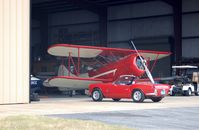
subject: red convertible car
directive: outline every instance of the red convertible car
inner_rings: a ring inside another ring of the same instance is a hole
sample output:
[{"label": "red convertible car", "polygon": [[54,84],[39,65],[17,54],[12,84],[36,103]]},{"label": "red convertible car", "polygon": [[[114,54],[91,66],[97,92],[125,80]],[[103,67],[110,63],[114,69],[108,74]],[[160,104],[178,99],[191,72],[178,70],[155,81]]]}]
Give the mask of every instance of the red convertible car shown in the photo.
[{"label": "red convertible car", "polygon": [[146,82],[141,82],[137,80],[136,79],[134,76],[128,75],[122,75],[124,76],[120,76],[115,82],[111,83],[106,83],[90,84],[89,88],[89,92],[91,95],[93,100],[96,101],[102,101],[103,98],[111,98],[115,101],[119,101],[122,98],[132,98],[134,102],[143,102],[146,98],[150,99],[154,102],[158,102],[160,101],[167,95],[170,88],[170,86],[169,85],[161,84],[154,84],[144,81]]}]

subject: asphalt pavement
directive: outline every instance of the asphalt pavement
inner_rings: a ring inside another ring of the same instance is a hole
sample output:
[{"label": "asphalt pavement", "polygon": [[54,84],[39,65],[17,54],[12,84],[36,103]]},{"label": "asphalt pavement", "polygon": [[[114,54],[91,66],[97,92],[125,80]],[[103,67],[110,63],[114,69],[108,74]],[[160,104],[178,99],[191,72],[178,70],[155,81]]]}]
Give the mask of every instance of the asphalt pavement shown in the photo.
[{"label": "asphalt pavement", "polygon": [[111,99],[105,99],[101,102],[94,102],[91,97],[83,96],[65,97],[67,96],[55,96],[51,97],[43,98],[38,102],[33,102],[29,104],[18,104],[0,105],[0,118],[5,116],[22,115],[39,115],[53,117],[72,119],[92,120],[97,121],[106,122],[104,123],[112,124],[134,128],[141,130],[199,130],[199,96],[167,96],[160,102],[155,103],[150,100],[145,100],[144,103],[138,103],[132,102],[132,99],[123,99],[119,102],[115,102]]},{"label": "asphalt pavement", "polygon": [[47,115],[51,117],[56,117],[70,119],[92,120],[97,121],[104,122],[109,124],[113,124],[133,128],[135,128],[139,130],[199,130],[199,107],[179,107],[181,108],[177,108],[157,109],[137,110],[116,111],[108,112],[99,112],[91,113],[71,114],[65,114]]}]

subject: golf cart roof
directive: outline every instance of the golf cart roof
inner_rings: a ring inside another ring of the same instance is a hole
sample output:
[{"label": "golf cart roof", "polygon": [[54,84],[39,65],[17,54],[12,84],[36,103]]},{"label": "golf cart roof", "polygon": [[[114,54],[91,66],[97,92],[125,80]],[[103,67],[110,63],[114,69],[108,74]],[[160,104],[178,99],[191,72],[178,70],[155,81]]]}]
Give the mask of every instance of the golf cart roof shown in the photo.
[{"label": "golf cart roof", "polygon": [[172,66],[173,69],[195,69],[199,67],[197,66],[185,65],[180,65],[182,66]]}]

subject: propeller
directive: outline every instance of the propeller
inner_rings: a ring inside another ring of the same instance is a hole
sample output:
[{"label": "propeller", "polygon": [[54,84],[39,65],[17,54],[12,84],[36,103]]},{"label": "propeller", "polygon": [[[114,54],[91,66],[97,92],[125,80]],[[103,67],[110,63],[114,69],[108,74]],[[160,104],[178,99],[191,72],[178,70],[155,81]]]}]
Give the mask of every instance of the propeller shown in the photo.
[{"label": "propeller", "polygon": [[144,67],[146,73],[148,77],[153,84],[155,83],[151,73],[146,65],[146,63],[137,50],[132,40],[131,41],[131,42],[134,48],[140,59],[142,64]]}]

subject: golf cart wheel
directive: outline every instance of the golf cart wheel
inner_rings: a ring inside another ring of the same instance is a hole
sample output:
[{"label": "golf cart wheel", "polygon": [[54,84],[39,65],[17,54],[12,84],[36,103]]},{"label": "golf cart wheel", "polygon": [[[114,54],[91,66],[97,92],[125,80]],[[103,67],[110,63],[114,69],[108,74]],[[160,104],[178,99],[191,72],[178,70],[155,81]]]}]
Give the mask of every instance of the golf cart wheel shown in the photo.
[{"label": "golf cart wheel", "polygon": [[195,92],[195,95],[198,96],[199,94],[199,92]]},{"label": "golf cart wheel", "polygon": [[187,91],[185,91],[183,95],[186,96],[191,96],[192,92],[190,87]]},{"label": "golf cart wheel", "polygon": [[103,97],[102,93],[100,89],[94,89],[92,93],[92,97],[93,101],[102,101]]},{"label": "golf cart wheel", "polygon": [[162,100],[162,97],[153,97],[150,99],[154,102],[158,102]]},{"label": "golf cart wheel", "polygon": [[134,102],[143,102],[145,98],[145,96],[141,90],[134,90],[132,94],[132,98]]},{"label": "golf cart wheel", "polygon": [[113,98],[113,101],[120,101],[122,99],[118,98]]}]

